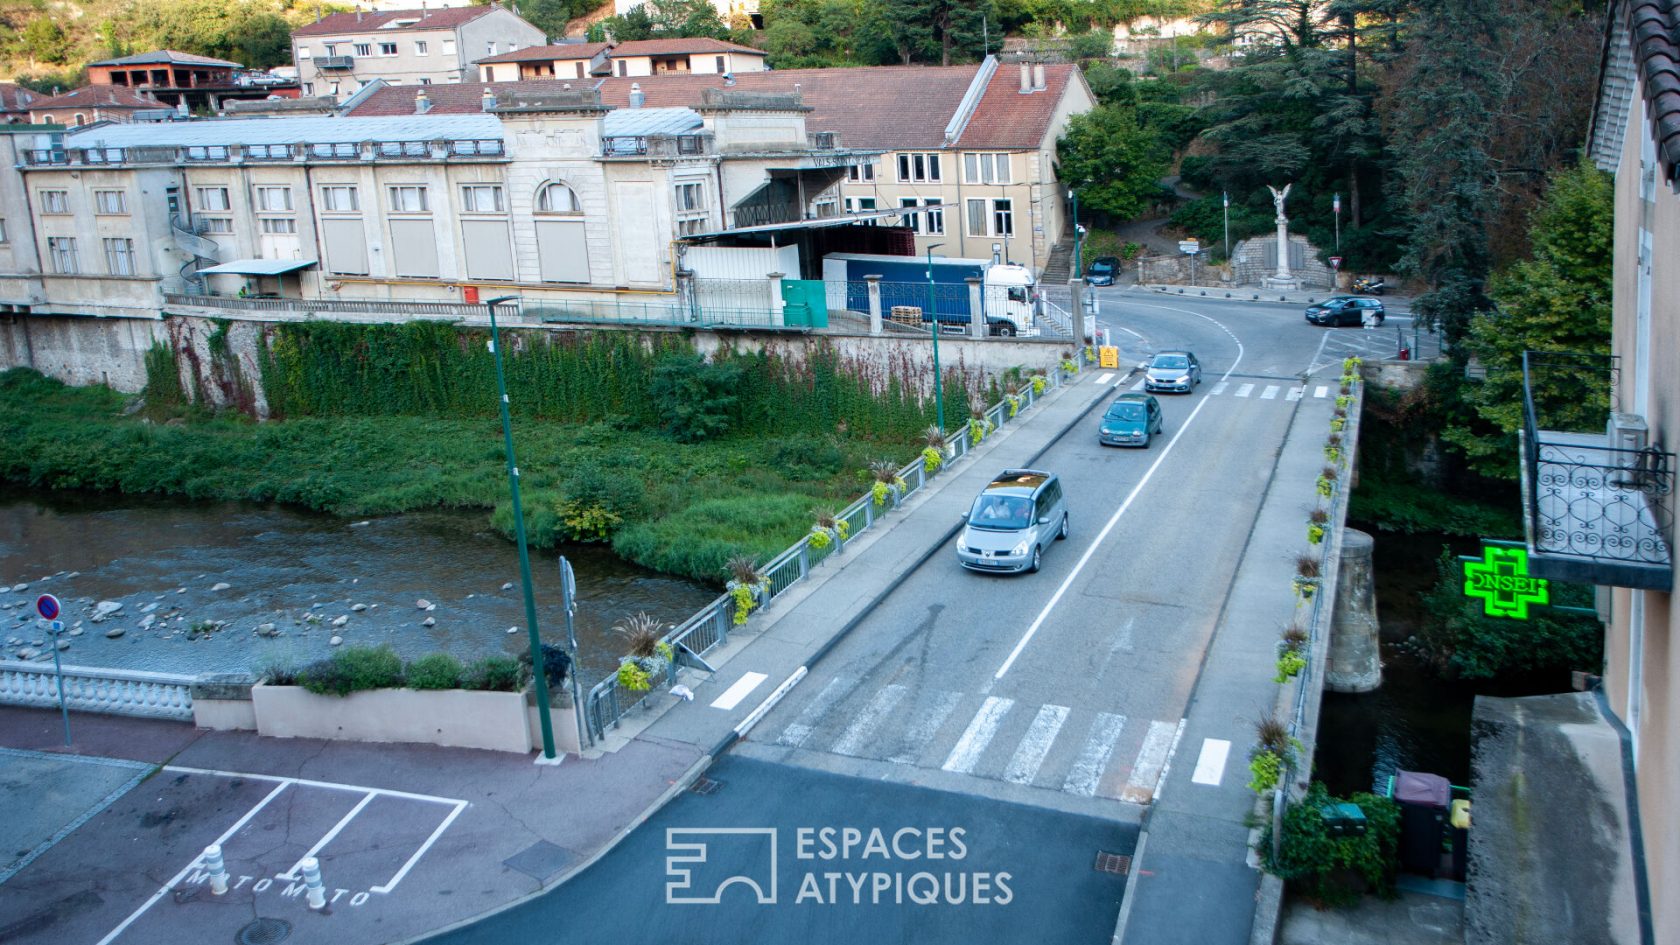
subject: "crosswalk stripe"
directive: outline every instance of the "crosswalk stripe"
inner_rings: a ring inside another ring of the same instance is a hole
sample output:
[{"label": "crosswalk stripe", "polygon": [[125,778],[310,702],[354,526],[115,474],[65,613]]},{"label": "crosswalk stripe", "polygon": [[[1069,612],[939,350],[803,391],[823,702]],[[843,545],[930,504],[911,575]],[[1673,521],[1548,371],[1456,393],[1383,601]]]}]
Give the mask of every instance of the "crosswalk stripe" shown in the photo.
[{"label": "crosswalk stripe", "polygon": [[914,764],[928,744],[962,699],[963,693],[955,691],[939,691],[928,710],[916,716],[906,730],[902,747],[887,759],[892,762],[900,764]]},{"label": "crosswalk stripe", "polygon": [[1314,398],[1326,398],[1328,391],[1328,387],[1324,385],[1315,386],[1314,395],[1313,393]]},{"label": "crosswalk stripe", "polygon": [[1287,394],[1287,400],[1292,402],[1302,399],[1305,391],[1305,387],[1291,387]]},{"label": "crosswalk stripe", "polygon": [[1014,704],[1014,699],[992,696],[986,699],[978,713],[973,718],[942,766],[943,770],[966,774],[971,772],[996,732],[1004,717]]},{"label": "crosswalk stripe", "polygon": [[1218,395],[1224,393],[1228,386],[1228,382],[1220,381],[1210,390],[1210,395]]},{"label": "crosswalk stripe", "polygon": [[1251,394],[1255,386],[1253,383],[1245,383],[1240,386],[1234,396],[1241,398],[1246,398]]},{"label": "crosswalk stripe", "polygon": [[1121,798],[1136,803],[1143,804],[1151,802],[1155,785],[1161,774],[1177,730],[1177,724],[1161,721],[1152,721],[1133,766],[1131,774],[1121,793]]},{"label": "crosswalk stripe", "polygon": [[1278,385],[1267,385],[1264,389],[1259,398],[1268,400],[1277,398],[1280,388]]},{"label": "crosswalk stripe", "polygon": [[833,707],[845,693],[846,687],[844,678],[838,676],[833,678],[787,727],[777,740],[778,744],[790,747],[800,747],[811,735],[815,726]]},{"label": "crosswalk stripe", "polygon": [[1099,385],[1106,385],[1114,379],[1114,372],[1105,372],[1097,376],[1095,383]]},{"label": "crosswalk stripe", "polygon": [[874,695],[864,709],[845,730],[832,748],[833,753],[855,757],[860,755],[865,747],[869,745],[875,729],[908,693],[907,686],[892,684],[884,687]]},{"label": "crosswalk stripe", "polygon": [[1090,734],[1064,784],[1064,791],[1086,797],[1095,796],[1100,779],[1107,765],[1126,721],[1125,716],[1104,712],[1098,714],[1092,726]]},{"label": "crosswalk stripe", "polygon": [[1041,707],[1005,769],[1004,779],[1016,784],[1030,784],[1036,776],[1070,710],[1066,707],[1047,704]]},{"label": "crosswalk stripe", "polygon": [[1145,379],[1141,379],[1129,389],[1132,391],[1137,391],[1141,390],[1145,387],[1146,381]]},{"label": "crosswalk stripe", "polygon": [[1207,738],[1204,742],[1192,776],[1193,783],[1217,786],[1222,782],[1225,766],[1232,743],[1228,740]]}]

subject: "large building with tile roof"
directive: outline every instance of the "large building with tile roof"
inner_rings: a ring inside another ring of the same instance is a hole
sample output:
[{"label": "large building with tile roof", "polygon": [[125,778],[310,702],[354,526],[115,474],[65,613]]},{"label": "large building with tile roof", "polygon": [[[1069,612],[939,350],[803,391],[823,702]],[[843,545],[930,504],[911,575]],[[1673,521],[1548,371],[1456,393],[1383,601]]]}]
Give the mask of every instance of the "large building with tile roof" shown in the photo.
[{"label": "large building with tile roof", "polygon": [[29,122],[29,105],[40,96],[29,89],[14,83],[0,82],[0,124],[16,124]]},{"label": "large building with tile roof", "polygon": [[60,94],[34,98],[29,104],[29,114],[34,123],[79,126],[101,121],[122,122],[170,117],[171,107],[146,92],[115,86],[86,86]]},{"label": "large building with tile roof", "polygon": [[[991,58],[980,64],[945,67],[917,66],[748,72],[735,75],[687,74],[526,81],[513,87],[532,93],[548,90],[597,89],[606,105],[628,107],[633,88],[641,93],[646,107],[695,107],[708,89],[798,93],[808,109],[807,128],[845,146],[886,152],[870,165],[854,168],[846,179],[820,200],[819,213],[916,208],[904,218],[915,229],[918,250],[940,242],[942,254],[971,258],[1001,256],[1042,268],[1055,244],[1070,237],[1065,187],[1056,179],[1056,143],[1073,116],[1094,108],[1094,98],[1076,65],[1003,63]],[[429,90],[431,110],[440,113],[477,111],[486,91],[500,95],[506,84],[465,83]],[[357,115],[398,114],[414,110],[413,93],[388,89],[376,91],[352,111]]]},{"label": "large building with tile roof", "polygon": [[477,74],[472,64],[475,60],[548,43],[544,33],[501,5],[335,13],[292,31],[293,56],[303,96],[331,96],[342,101],[376,79],[393,86],[438,85],[460,82]]}]

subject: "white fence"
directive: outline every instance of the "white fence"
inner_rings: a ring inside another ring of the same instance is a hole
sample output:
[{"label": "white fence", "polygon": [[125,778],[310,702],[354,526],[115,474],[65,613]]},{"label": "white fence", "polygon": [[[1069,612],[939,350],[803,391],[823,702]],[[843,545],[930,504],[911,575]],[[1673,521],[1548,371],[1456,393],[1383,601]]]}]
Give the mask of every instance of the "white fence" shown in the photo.
[{"label": "white fence", "polygon": [[[187,721],[193,720],[191,688],[196,677],[189,675],[65,665],[62,669],[65,700],[72,709],[110,714]],[[59,705],[58,681],[51,663],[11,661],[0,661],[0,705],[55,708]]]}]

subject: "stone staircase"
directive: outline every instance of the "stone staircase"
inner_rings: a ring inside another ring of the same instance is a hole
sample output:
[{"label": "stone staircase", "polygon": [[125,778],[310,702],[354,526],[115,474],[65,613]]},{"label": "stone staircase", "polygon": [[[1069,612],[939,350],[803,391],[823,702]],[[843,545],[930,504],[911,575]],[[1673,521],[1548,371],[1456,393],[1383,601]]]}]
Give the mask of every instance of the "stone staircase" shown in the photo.
[{"label": "stone staircase", "polygon": [[1066,285],[1071,278],[1071,272],[1073,256],[1073,244],[1071,240],[1063,240],[1053,245],[1046,264],[1040,277],[1040,284],[1045,285]]}]

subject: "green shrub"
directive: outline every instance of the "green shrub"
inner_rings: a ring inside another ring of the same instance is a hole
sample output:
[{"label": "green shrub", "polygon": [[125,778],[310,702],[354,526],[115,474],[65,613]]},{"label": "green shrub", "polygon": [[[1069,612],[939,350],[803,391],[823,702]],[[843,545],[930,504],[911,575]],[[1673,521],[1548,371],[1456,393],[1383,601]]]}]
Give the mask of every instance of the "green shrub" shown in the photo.
[{"label": "green shrub", "polygon": [[1313,783],[1304,799],[1288,807],[1283,820],[1283,837],[1279,858],[1271,860],[1270,828],[1266,829],[1261,848],[1267,859],[1267,869],[1286,880],[1293,891],[1324,905],[1343,905],[1356,901],[1361,893],[1369,891],[1384,895],[1393,894],[1401,812],[1394,801],[1367,793],[1355,793],[1347,800],[1361,808],[1366,818],[1366,833],[1358,836],[1330,837],[1320,811],[1324,805],[1336,802],[1321,783]]},{"label": "green shrub", "polygon": [[297,672],[295,678],[296,684],[317,695],[348,696],[352,691],[348,676],[336,660],[328,658],[310,663]]},{"label": "green shrub", "polygon": [[580,542],[605,542],[624,523],[641,517],[644,511],[646,491],[634,468],[620,467],[618,472],[611,474],[595,463],[585,463],[578,466],[564,488],[564,495],[555,508],[565,538]]},{"label": "green shrub", "polygon": [[317,694],[343,696],[354,692],[399,687],[403,682],[403,665],[399,656],[387,646],[374,647],[347,647],[337,652],[329,659],[310,664],[299,673],[298,682],[309,691]]},{"label": "green shrub", "polygon": [[480,659],[464,668],[461,674],[461,688],[482,691],[519,692],[523,687],[525,675],[516,659],[508,656],[494,656]]},{"label": "green shrub", "polygon": [[664,432],[679,442],[697,442],[728,433],[737,399],[736,391],[742,374],[740,363],[732,359],[707,363],[698,353],[674,352],[667,355],[654,367],[648,390],[648,396],[662,422]]},{"label": "green shrub", "polygon": [[433,653],[421,657],[408,664],[406,676],[409,688],[417,690],[443,690],[460,688],[464,668],[459,660],[447,653]]},{"label": "green shrub", "polygon": [[715,585],[722,583],[725,566],[731,557],[744,554],[765,562],[809,532],[810,497],[794,493],[769,494],[703,499],[675,513],[623,527],[615,535],[611,546],[620,556],[654,570],[683,575]]}]

